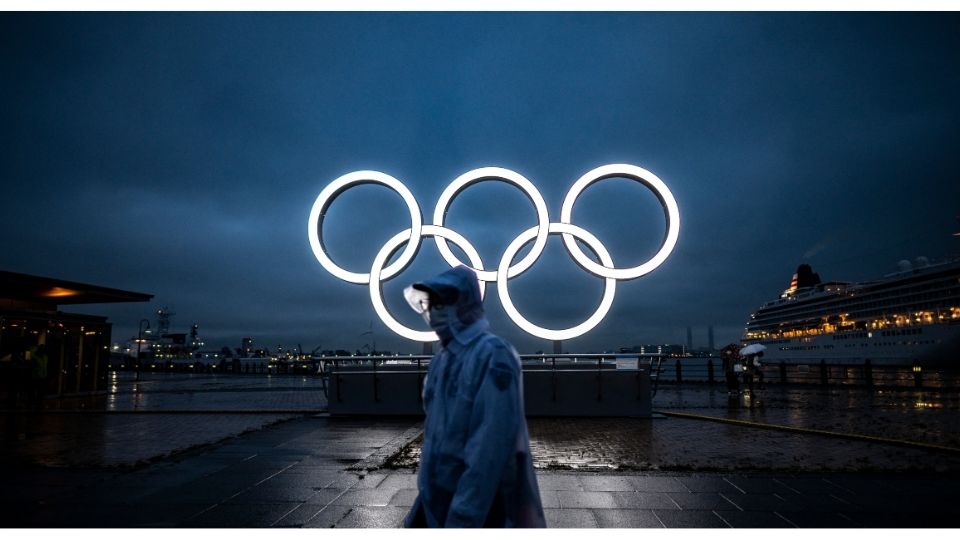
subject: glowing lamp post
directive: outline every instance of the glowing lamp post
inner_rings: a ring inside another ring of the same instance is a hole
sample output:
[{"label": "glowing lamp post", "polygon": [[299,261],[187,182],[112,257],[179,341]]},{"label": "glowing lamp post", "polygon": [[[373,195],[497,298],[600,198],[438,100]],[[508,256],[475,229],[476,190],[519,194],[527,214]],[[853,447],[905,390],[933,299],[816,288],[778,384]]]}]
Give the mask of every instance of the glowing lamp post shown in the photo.
[{"label": "glowing lamp post", "polygon": [[[143,337],[142,336],[144,330],[150,330],[150,325],[148,319],[141,319],[138,326],[137,354],[136,361],[136,380],[139,381],[140,379],[140,356]],[[146,328],[143,327],[144,323],[146,323]]]}]

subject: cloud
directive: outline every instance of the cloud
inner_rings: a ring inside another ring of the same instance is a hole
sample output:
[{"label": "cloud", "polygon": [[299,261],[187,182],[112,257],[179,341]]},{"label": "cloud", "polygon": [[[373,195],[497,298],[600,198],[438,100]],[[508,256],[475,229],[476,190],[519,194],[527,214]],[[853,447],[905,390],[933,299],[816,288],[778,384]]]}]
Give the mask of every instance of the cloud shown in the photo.
[{"label": "cloud", "polygon": [[[960,53],[954,14],[682,14],[526,13],[90,14],[5,14],[0,20],[6,53],[0,60],[7,84],[0,85],[0,166],[4,170],[0,267],[155,294],[150,304],[81,307],[112,317],[115,339],[132,334],[139,319],[171,305],[180,328],[196,321],[219,345],[250,334],[263,344],[326,343],[331,348],[359,348],[373,319],[379,347],[419,350],[391,335],[373,315],[367,287],[341,283],[323,271],[306,245],[306,218],[313,200],[327,182],[354,169],[380,169],[408,183],[428,221],[439,193],[455,176],[480,165],[508,166],[529,177],[542,192],[554,221],[571,182],[592,167],[611,162],[632,162],[656,172],[669,185],[680,205],[683,226],[675,252],[659,270],[636,281],[619,283],[611,314],[593,332],[568,344],[571,350],[605,350],[651,341],[685,342],[685,327],[716,326],[717,342],[734,340],[751,311],[783,290],[798,263],[813,257],[823,279],[865,279],[883,274],[896,260],[953,251],[959,159],[960,83],[950,75]],[[611,179],[588,189],[574,210],[575,221],[601,238],[619,266],[639,264],[657,249],[664,225],[656,200],[634,183]],[[516,304],[543,326],[575,325],[595,308],[602,286],[572,263],[556,237],[537,265],[510,285]],[[338,199],[324,233],[333,257],[346,268],[365,272],[383,241],[409,225],[400,198],[377,186],[365,186]],[[480,184],[461,195],[451,207],[447,222],[474,242],[488,267],[495,266],[509,241],[535,222],[528,200],[510,186]],[[446,268],[428,240],[410,268],[384,287],[391,311],[411,325],[398,300],[398,285]],[[503,315],[493,286],[487,304],[494,327],[525,350],[551,350],[551,344],[525,335]]]}]

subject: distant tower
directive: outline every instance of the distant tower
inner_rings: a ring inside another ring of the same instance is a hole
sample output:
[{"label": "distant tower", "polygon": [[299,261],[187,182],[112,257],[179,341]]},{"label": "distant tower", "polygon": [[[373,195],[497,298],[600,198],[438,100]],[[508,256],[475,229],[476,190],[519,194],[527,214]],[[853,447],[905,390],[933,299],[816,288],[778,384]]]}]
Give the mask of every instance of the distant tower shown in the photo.
[{"label": "distant tower", "polygon": [[709,350],[714,352],[715,348],[714,333],[714,328],[711,324],[708,328],[708,336]]},{"label": "distant tower", "polygon": [[199,349],[204,346],[204,342],[200,340],[198,333],[198,324],[194,323],[192,326],[190,334],[190,344],[191,348],[195,351]]},{"label": "distant tower", "polygon": [[168,307],[165,306],[157,311],[157,319],[158,335],[163,336],[169,333],[170,321],[171,317],[176,314],[171,312]]},{"label": "distant tower", "polygon": [[253,340],[251,337],[243,337],[242,340],[241,350],[244,357],[249,357],[252,352],[252,348]]},{"label": "distant tower", "polygon": [[687,330],[686,346],[687,352],[688,352],[692,351],[693,347],[692,328],[688,325]]}]

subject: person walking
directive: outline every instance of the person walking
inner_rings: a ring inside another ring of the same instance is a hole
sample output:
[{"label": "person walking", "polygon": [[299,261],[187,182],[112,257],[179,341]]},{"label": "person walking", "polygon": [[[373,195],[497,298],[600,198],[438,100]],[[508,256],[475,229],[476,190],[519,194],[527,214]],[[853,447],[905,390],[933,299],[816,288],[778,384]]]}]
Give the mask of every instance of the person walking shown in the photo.
[{"label": "person walking", "polygon": [[721,349],[721,356],[728,395],[733,396],[739,394],[739,375],[737,371],[738,359],[739,361],[738,345],[732,343]]},{"label": "person walking", "polygon": [[419,493],[404,523],[405,527],[546,527],[530,450],[524,411],[522,373],[518,354],[508,342],[489,332],[476,274],[466,266],[458,266],[426,281],[413,284],[403,292],[413,309],[422,315],[440,338],[441,348],[431,360],[422,393],[424,410],[426,415],[417,484]]},{"label": "person walking", "polygon": [[46,392],[46,388],[48,372],[48,365],[49,359],[46,352],[46,344],[41,344],[32,352],[32,364],[30,386],[30,404],[33,409],[41,409],[43,397]]},{"label": "person walking", "polygon": [[762,361],[761,359],[764,355],[763,351],[759,351],[753,358],[753,365],[755,369],[758,386],[759,390],[763,390],[765,386],[764,385],[764,375]]},{"label": "person walking", "polygon": [[755,362],[755,354],[747,354],[743,361],[743,375],[744,383],[747,388],[747,392],[746,395],[750,398],[751,404],[754,397],[754,383],[758,362]]}]

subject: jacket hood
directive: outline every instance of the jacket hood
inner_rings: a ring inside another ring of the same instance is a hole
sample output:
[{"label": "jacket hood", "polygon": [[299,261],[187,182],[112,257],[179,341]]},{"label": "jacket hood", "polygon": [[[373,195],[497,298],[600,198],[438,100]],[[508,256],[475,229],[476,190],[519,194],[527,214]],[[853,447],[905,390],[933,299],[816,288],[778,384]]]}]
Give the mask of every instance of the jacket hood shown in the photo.
[{"label": "jacket hood", "polygon": [[467,330],[472,326],[481,321],[485,323],[485,319],[478,280],[475,272],[466,266],[460,265],[431,278],[415,284],[415,288],[428,289],[441,298],[450,298],[456,295],[456,301],[446,309],[451,309],[450,330],[453,337],[462,344],[475,333]]}]

